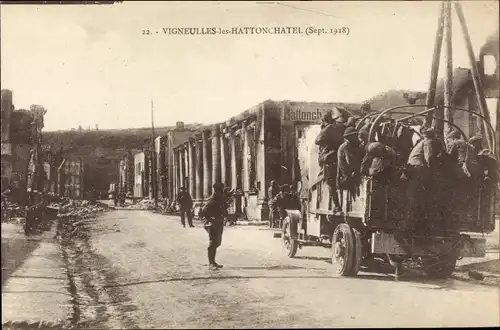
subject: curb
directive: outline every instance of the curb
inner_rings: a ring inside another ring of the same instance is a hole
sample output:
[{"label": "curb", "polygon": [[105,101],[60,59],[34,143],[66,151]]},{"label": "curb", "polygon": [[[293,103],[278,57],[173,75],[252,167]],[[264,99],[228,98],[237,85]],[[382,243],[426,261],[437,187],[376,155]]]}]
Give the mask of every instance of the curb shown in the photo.
[{"label": "curb", "polygon": [[[269,224],[269,221],[265,220],[266,221],[253,221],[241,220],[237,220],[233,226],[265,226]],[[172,216],[179,216],[179,214],[177,213],[165,213],[160,211],[148,209],[131,209],[115,207],[110,207],[110,209],[115,210],[146,211],[150,211],[155,214],[161,215]],[[194,221],[203,222],[199,218],[195,216],[193,219]]]},{"label": "curb", "polygon": [[265,226],[269,224],[269,222],[267,221],[237,221],[235,225],[238,226]]},{"label": "curb", "polygon": [[[265,220],[266,221],[253,221],[241,220],[237,220],[234,225],[235,226],[265,226],[269,224],[269,221]],[[153,210],[153,213],[162,215],[175,216],[179,216],[179,214],[175,213],[166,213],[158,212]],[[198,217],[193,217],[194,222],[195,221],[202,222]]]}]

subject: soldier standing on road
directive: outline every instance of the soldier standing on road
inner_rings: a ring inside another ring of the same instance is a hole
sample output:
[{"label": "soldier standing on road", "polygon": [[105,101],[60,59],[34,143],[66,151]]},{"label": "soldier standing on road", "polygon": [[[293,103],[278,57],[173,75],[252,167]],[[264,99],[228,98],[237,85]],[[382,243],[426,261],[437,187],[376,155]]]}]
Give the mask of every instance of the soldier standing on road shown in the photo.
[{"label": "soldier standing on road", "polygon": [[217,249],[221,244],[223,229],[223,220],[227,213],[226,202],[226,197],[224,193],[224,184],[218,182],[213,185],[214,192],[200,212],[200,217],[207,219],[204,226],[209,235],[209,243],[207,251],[210,270],[217,270],[223,267],[222,265],[216,263],[215,258]]},{"label": "soldier standing on road", "polygon": [[192,210],[193,202],[191,197],[184,187],[180,187],[180,191],[177,199],[178,205],[179,203],[181,222],[184,228],[185,227],[186,227],[185,221],[185,217],[187,216],[189,227],[195,227],[192,223]]},{"label": "soldier standing on road", "polygon": [[302,206],[299,198],[297,195],[290,192],[290,186],[286,184],[283,185],[279,194],[275,196],[274,201],[275,206],[278,210],[280,219],[279,222],[279,227],[282,228],[282,224],[287,215],[286,209],[297,210],[301,210]]},{"label": "soldier standing on road", "polygon": [[269,202],[268,203],[270,211],[269,218],[269,223],[271,228],[275,227],[275,223],[277,215],[277,208],[274,202],[275,202],[274,196],[275,197],[280,191],[280,189],[275,180],[271,180],[270,186],[268,190],[268,198]]},{"label": "soldier standing on road", "polygon": [[270,200],[274,198],[280,191],[280,189],[275,180],[273,180],[270,182],[270,186],[268,190],[268,199]]}]

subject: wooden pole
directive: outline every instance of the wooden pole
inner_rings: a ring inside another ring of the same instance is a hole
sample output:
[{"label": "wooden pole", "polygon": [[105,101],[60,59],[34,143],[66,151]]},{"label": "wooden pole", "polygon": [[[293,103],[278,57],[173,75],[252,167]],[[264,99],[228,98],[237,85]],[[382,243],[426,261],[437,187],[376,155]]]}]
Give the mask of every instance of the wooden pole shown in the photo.
[{"label": "wooden pole", "polygon": [[[435,40],[431,72],[430,83],[428,91],[426,100],[426,104],[428,109],[435,107],[435,99],[437,80],[438,77],[441,52],[443,36],[444,5],[442,1],[441,5],[438,19],[438,23]],[[424,126],[428,128],[431,124],[431,122],[434,127],[438,124],[433,119],[433,113],[429,112],[425,119]]]},{"label": "wooden pole", "polygon": [[[453,122],[453,111],[448,107],[452,107],[453,87],[453,76],[452,43],[452,25],[451,6],[451,2],[447,0],[445,4],[444,15],[444,19],[445,23],[444,30],[446,38],[445,41],[445,51],[446,71],[444,85],[444,105],[446,106],[444,110],[444,118],[446,121]],[[443,123],[445,137],[450,130],[451,130],[451,126],[446,122]]]},{"label": "wooden pole", "polygon": [[[467,50],[471,68],[473,81],[479,106],[481,113],[490,124],[491,122],[490,115],[488,109],[486,101],[485,96],[483,85],[480,77],[478,68],[468,30],[462,8],[459,2],[455,2],[455,7],[462,31]],[[484,122],[485,128],[484,126],[488,148],[493,151],[494,149],[495,138],[493,133],[487,126]]]},{"label": "wooden pole", "polygon": [[156,155],[155,140],[154,119],[153,101],[151,98],[151,117],[152,139],[152,164],[151,168],[152,174],[151,172],[152,178],[152,185],[151,189],[153,190],[153,196],[156,208],[158,205],[157,191],[156,172]]}]

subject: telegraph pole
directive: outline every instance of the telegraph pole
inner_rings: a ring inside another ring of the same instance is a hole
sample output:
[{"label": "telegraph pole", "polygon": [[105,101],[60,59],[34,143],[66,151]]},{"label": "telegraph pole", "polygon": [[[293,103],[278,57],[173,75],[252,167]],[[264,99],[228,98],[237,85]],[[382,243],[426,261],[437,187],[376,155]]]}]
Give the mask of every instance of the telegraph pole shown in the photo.
[{"label": "telegraph pole", "polygon": [[156,164],[156,159],[155,140],[154,119],[154,112],[153,101],[151,98],[151,120],[152,142],[152,164],[151,168],[152,174],[152,182],[153,196],[156,208],[158,205],[157,189]]},{"label": "telegraph pole", "polygon": [[451,1],[447,0],[444,3],[444,14],[445,54],[445,67],[446,67],[444,83],[444,104],[446,107],[444,110],[444,118],[449,122],[444,122],[443,125],[444,141],[447,141],[446,134],[451,131],[452,127],[448,124],[453,122],[453,110],[448,108],[453,106],[452,100],[453,96],[453,63],[452,40],[452,14]]}]

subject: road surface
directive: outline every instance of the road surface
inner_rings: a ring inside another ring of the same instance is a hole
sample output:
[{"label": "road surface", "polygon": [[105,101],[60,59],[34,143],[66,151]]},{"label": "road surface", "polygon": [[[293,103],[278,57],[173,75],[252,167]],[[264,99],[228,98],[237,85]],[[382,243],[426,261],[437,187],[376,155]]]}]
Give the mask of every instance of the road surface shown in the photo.
[{"label": "road surface", "polygon": [[434,281],[417,277],[411,272],[403,281],[395,282],[391,274],[363,272],[356,278],[340,278],[332,274],[328,248],[305,248],[299,251],[296,259],[287,259],[281,249],[280,240],[272,238],[272,232],[262,227],[226,227],[217,261],[225,266],[217,272],[208,270],[206,254],[207,234],[198,222],[195,228],[183,228],[177,217],[154,214],[150,212],[117,210],[106,213],[86,227],[81,235],[67,240],[65,247],[76,304],[73,326],[83,327],[132,328],[256,328],[311,327],[396,327],[419,326],[499,326],[499,288],[454,279]]}]

